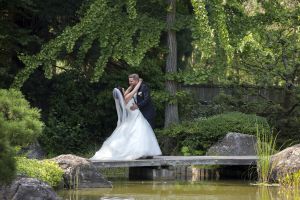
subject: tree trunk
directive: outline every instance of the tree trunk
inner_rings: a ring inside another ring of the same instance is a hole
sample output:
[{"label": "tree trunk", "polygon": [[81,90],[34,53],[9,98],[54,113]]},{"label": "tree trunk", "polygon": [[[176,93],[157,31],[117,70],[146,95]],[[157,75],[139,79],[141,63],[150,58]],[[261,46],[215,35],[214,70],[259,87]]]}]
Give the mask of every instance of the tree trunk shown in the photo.
[{"label": "tree trunk", "polygon": [[[176,0],[167,0],[169,7],[167,17],[167,24],[168,40],[168,44],[169,52],[167,57],[166,68],[166,73],[176,73],[177,71],[177,50],[176,31],[172,29],[172,25],[173,26],[175,22],[176,4]],[[170,124],[179,122],[178,109],[178,105],[176,101],[171,103],[167,103],[165,110],[165,127],[168,127]],[[177,90],[177,84],[176,82],[171,80],[167,80],[165,84],[166,90],[170,95],[175,97]]]}]

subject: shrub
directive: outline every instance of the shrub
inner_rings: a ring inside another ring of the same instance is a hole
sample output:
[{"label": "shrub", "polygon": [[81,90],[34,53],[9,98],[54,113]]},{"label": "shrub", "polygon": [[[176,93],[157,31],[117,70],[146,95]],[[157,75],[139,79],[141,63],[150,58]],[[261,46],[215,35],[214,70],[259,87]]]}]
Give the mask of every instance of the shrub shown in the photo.
[{"label": "shrub", "polygon": [[[300,97],[300,89],[296,87],[290,93],[283,89],[267,88],[272,95],[268,96],[261,95],[261,92],[259,92],[258,88],[246,89],[238,88],[234,88],[233,93],[229,94],[220,93],[216,98],[215,96],[212,107],[218,107],[218,113],[236,111],[244,113],[255,113],[266,118],[271,126],[279,133],[277,139],[278,145],[283,147],[287,147],[292,144],[297,144],[300,140],[299,132],[300,128],[300,107],[298,104]],[[209,107],[203,110],[214,111]]]},{"label": "shrub", "polygon": [[26,145],[35,140],[42,132],[43,124],[40,120],[40,115],[39,110],[35,108],[31,108],[28,102],[23,96],[21,92],[16,90],[10,89],[11,90],[6,90],[0,89],[0,113],[2,113],[3,123],[1,128],[1,132],[6,135],[11,145],[15,146],[16,145]]},{"label": "shrub", "polygon": [[16,158],[17,162],[17,174],[19,175],[23,175],[38,179],[48,183],[50,185],[54,187],[59,185],[61,183],[62,179],[63,171],[58,165],[58,164],[53,161],[45,160],[40,161],[35,159],[28,159],[24,157],[18,157]]},{"label": "shrub", "polygon": [[10,182],[13,178],[15,173],[15,161],[13,157],[13,153],[12,149],[9,144],[8,140],[6,136],[2,130],[3,129],[2,126],[4,122],[1,112],[0,115],[0,184],[6,184]]},{"label": "shrub", "polygon": [[177,142],[176,151],[185,155],[203,155],[207,150],[211,146],[226,135],[229,132],[237,132],[246,134],[255,135],[256,133],[256,128],[255,123],[259,124],[267,130],[270,129],[266,119],[257,116],[252,114],[247,114],[236,112],[232,112],[228,113],[212,116],[207,118],[200,118],[193,121],[189,121],[174,125],[166,129],[158,130],[159,137],[168,137],[175,138]]},{"label": "shrub", "polygon": [[17,146],[26,145],[31,142],[32,142],[41,134],[42,130],[43,124],[40,120],[40,115],[39,110],[35,108],[31,108],[29,104],[23,96],[21,92],[13,89],[9,90],[0,89],[0,184],[9,183],[13,179],[15,172],[15,167],[14,152],[11,146]]}]

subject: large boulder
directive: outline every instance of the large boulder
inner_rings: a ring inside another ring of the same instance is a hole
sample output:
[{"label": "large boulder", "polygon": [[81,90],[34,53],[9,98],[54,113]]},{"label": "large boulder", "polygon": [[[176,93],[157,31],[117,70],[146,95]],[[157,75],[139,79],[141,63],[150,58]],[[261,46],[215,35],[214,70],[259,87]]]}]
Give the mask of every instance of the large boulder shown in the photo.
[{"label": "large boulder", "polygon": [[273,169],[271,177],[275,180],[284,176],[288,174],[294,173],[299,171],[300,169],[300,144],[298,144],[291,147],[289,147],[278,153],[272,156],[272,159]]},{"label": "large boulder", "polygon": [[9,200],[55,200],[60,199],[57,195],[53,190],[51,186],[46,183],[35,178],[29,178],[24,177],[20,178],[16,178],[11,185],[0,188],[0,199]]},{"label": "large boulder", "polygon": [[243,134],[239,133],[229,132],[223,139],[211,147],[209,149],[206,154],[206,155],[211,156],[252,156],[256,155],[256,149],[255,151],[256,142],[256,138],[255,136]]},{"label": "large boulder", "polygon": [[84,158],[80,157],[71,154],[67,154],[65,155],[61,155],[51,159],[52,160],[56,162],[62,168],[64,172],[63,179],[64,177],[64,184],[66,188],[111,188],[112,186],[111,182],[108,181],[101,175],[90,161]]}]

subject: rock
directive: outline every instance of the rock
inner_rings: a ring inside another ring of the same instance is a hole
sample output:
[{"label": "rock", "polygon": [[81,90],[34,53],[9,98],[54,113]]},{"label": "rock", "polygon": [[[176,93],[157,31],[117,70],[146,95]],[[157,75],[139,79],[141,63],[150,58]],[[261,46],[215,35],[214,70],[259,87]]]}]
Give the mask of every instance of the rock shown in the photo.
[{"label": "rock", "polygon": [[256,138],[255,136],[238,133],[229,132],[221,141],[220,141],[216,144],[209,148],[209,149],[206,154],[206,155],[213,156],[249,156],[256,155],[256,149],[255,151],[256,142]]},{"label": "rock", "polygon": [[300,169],[300,144],[298,144],[291,147],[289,147],[278,153],[272,156],[273,169],[271,177],[272,179],[276,180],[279,178],[288,174],[294,173],[299,171]]},{"label": "rock", "polygon": [[90,161],[84,158],[69,154],[65,155],[61,155],[51,159],[50,160],[54,161],[63,169],[64,173],[63,177],[64,179],[64,184],[66,188],[111,188],[112,186],[111,182],[107,181],[97,170]]},{"label": "rock", "polygon": [[57,195],[53,190],[51,186],[46,183],[35,178],[16,178],[10,186],[2,187],[0,190],[0,199],[9,200],[56,200],[60,199]]},{"label": "rock", "polygon": [[45,154],[40,145],[38,142],[38,141],[35,142],[26,147],[23,147],[18,154],[25,154],[27,158],[32,159],[43,159],[45,156]]}]

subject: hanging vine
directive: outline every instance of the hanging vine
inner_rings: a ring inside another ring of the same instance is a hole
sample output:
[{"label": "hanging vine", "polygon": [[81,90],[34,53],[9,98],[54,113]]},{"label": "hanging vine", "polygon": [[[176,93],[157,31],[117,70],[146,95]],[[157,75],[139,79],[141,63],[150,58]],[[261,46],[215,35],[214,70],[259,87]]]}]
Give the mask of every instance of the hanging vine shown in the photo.
[{"label": "hanging vine", "polygon": [[[138,65],[141,61],[146,53],[149,49],[158,45],[161,32],[165,24],[162,21],[145,13],[140,13],[136,10],[135,5],[136,0],[116,1],[113,5],[107,0],[95,0],[90,6],[79,22],[73,26],[67,28],[58,36],[43,46],[38,54],[34,55],[20,55],[19,57],[25,65],[25,69],[20,72],[16,77],[12,87],[21,87],[24,83],[37,67],[43,66],[47,78],[51,78],[56,65],[57,60],[61,59],[68,54],[75,53],[77,57],[75,61],[77,65],[83,65],[84,58],[95,41],[100,49],[99,56],[93,66],[93,70],[92,81],[98,81],[102,74],[109,59],[116,60],[123,60],[130,65]],[[77,52],[75,47],[79,41],[80,46]],[[127,8],[124,13],[124,5]]]},{"label": "hanging vine", "polygon": [[201,59],[206,59],[214,55],[215,48],[214,35],[213,29],[210,27],[209,22],[208,15],[207,11],[205,7],[205,1],[203,0],[193,0],[190,2],[192,2],[195,18],[194,22],[192,25],[192,30],[194,41],[194,45],[197,51],[201,52]]},{"label": "hanging vine", "polygon": [[212,7],[212,13],[211,19],[213,22],[216,38],[217,36],[219,47],[216,47],[223,49],[225,53],[225,57],[228,65],[230,66],[231,63],[233,58],[233,47],[230,45],[229,36],[228,30],[226,22],[226,14],[224,10],[224,2],[221,0],[213,0],[209,2]]}]

